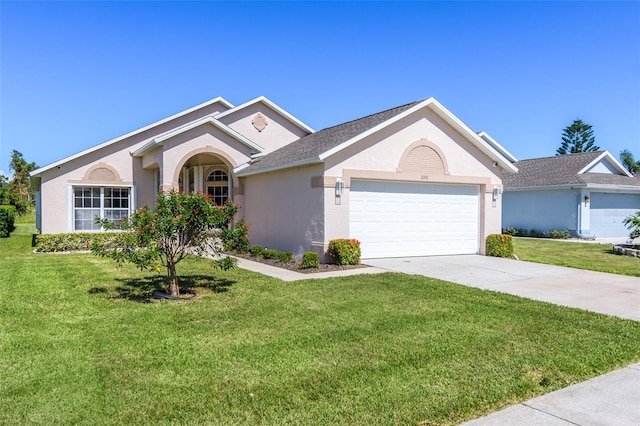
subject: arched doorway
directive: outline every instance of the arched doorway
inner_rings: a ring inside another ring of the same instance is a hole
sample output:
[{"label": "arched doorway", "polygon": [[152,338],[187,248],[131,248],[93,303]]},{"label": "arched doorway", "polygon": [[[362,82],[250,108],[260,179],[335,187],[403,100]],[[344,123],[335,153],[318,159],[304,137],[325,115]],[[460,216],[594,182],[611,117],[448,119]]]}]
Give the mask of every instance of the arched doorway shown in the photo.
[{"label": "arched doorway", "polygon": [[233,185],[232,166],[223,158],[213,153],[203,152],[194,154],[186,160],[180,169],[178,177],[178,190],[188,193],[200,191],[209,194],[217,204],[223,204],[228,198],[232,198]]}]

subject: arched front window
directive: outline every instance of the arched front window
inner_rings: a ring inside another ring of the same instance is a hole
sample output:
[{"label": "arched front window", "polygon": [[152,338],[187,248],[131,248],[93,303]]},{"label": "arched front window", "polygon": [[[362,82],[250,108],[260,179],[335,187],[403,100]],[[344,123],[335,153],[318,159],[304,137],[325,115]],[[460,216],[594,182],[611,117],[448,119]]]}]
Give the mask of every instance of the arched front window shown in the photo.
[{"label": "arched front window", "polygon": [[220,205],[224,204],[229,196],[229,179],[227,173],[222,170],[213,170],[208,176],[206,180],[206,191],[212,198],[216,204]]}]

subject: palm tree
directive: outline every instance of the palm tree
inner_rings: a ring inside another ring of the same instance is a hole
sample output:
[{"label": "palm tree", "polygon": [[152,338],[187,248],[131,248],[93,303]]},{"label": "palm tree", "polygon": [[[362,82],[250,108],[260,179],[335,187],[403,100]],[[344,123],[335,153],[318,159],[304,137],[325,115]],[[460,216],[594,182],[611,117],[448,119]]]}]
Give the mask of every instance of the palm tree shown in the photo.
[{"label": "palm tree", "polygon": [[621,151],[619,157],[622,163],[629,172],[635,175],[640,172],[640,161],[636,161],[633,155],[629,150],[625,149],[625,150]]}]

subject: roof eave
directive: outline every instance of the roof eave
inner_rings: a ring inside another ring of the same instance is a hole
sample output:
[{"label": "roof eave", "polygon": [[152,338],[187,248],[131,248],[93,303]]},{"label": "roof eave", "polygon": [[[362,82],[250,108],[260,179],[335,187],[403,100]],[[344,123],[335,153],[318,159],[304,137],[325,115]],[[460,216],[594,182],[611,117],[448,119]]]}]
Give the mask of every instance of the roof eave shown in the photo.
[{"label": "roof eave", "polygon": [[633,175],[623,166],[618,161],[609,151],[605,150],[604,152],[578,172],[577,174],[583,174],[597,163],[606,157],[615,167],[620,172],[626,176],[633,177]]},{"label": "roof eave", "polygon": [[505,172],[517,173],[518,169],[509,160],[456,117],[443,106],[434,98],[430,97],[401,113],[342,143],[331,149],[320,154],[319,158],[323,160],[332,155],[344,149],[362,139],[371,135],[425,107],[428,107],[455,129],[468,139],[486,155],[498,163]]},{"label": "roof eave", "polygon": [[169,132],[152,140],[139,149],[133,152],[132,155],[138,157],[145,155],[146,153],[159,146],[163,145],[164,141],[181,134],[185,132],[206,124],[210,124],[237,140],[255,150],[259,152],[263,152],[264,148],[250,140],[240,134],[212,117],[206,117]]},{"label": "roof eave", "polygon": [[213,104],[218,102],[229,108],[233,108],[233,105],[220,96],[175,114],[123,135],[109,140],[103,143],[80,152],[42,167],[31,172],[29,176],[35,176],[45,172],[53,168],[61,165],[111,145],[155,127],[190,113],[199,109]]},{"label": "roof eave", "polygon": [[318,157],[314,157],[309,159],[301,160],[289,163],[281,164],[263,168],[254,170],[250,170],[244,173],[241,171],[236,175],[239,177],[244,177],[264,173],[287,169],[295,167],[308,165],[313,164],[321,163],[324,161]]}]

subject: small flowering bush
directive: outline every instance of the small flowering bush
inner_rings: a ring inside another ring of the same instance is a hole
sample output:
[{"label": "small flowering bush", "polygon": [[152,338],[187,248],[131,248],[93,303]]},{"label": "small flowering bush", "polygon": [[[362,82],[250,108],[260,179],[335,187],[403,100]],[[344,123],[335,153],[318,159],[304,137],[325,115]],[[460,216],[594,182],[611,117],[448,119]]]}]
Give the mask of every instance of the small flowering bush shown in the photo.
[{"label": "small flowering bush", "polygon": [[245,223],[244,219],[238,220],[238,222],[231,226],[225,226],[220,231],[220,236],[225,250],[240,253],[247,253],[249,249],[249,226]]},{"label": "small flowering bush", "polygon": [[329,242],[328,251],[337,265],[355,265],[360,263],[361,252],[359,240],[354,239],[334,239]]},{"label": "small flowering bush", "polygon": [[[147,205],[136,211],[128,218],[115,222],[97,219],[104,229],[121,229],[127,231],[122,233],[122,244],[115,248],[95,240],[91,243],[91,250],[95,255],[111,257],[118,263],[130,262],[145,270],[166,268],[169,293],[173,296],[179,296],[178,278],[176,271],[176,264],[189,255],[219,255],[222,250],[219,237],[220,230],[228,227],[240,207],[229,200],[222,206],[215,205],[209,196],[200,192],[186,194],[172,190],[158,195],[156,205],[152,208]],[[216,265],[224,269],[232,267],[234,263],[224,260],[219,260]]]}]

